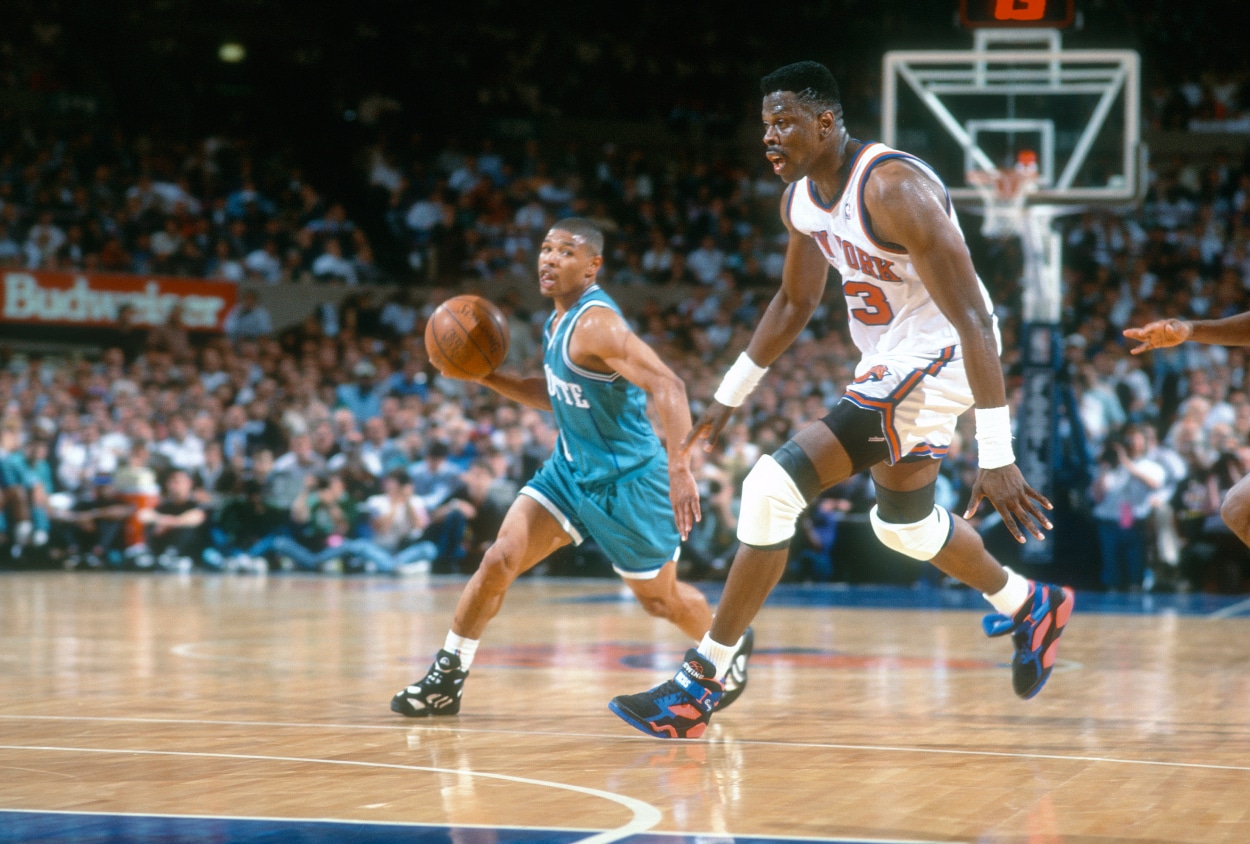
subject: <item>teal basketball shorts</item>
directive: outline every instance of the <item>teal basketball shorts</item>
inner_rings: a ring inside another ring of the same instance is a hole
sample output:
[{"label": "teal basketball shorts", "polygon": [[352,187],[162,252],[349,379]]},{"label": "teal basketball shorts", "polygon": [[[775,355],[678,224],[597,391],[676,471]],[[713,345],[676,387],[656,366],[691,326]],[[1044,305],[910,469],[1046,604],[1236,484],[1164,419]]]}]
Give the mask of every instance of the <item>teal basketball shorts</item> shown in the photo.
[{"label": "teal basketball shorts", "polygon": [[676,528],[670,499],[666,460],[660,455],[641,468],[610,484],[588,488],[577,483],[567,461],[557,453],[548,459],[520,493],[533,499],[553,516],[576,544],[581,544],[587,536],[593,538],[607,556],[618,574],[627,579],[652,579],[666,563],[679,558],[680,536]]}]

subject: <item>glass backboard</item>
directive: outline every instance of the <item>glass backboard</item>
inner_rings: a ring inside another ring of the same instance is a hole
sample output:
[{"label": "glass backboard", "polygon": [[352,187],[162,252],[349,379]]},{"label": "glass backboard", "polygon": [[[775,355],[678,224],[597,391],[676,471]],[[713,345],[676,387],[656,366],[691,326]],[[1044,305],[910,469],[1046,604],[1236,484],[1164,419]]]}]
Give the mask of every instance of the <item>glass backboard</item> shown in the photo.
[{"label": "glass backboard", "polygon": [[1014,166],[1022,150],[1034,153],[1038,164],[1038,187],[1029,195],[1029,204],[1063,205],[1134,202],[1143,190],[1144,150],[1140,142],[1140,87],[1138,54],[1130,50],[1065,50],[1055,29],[977,30],[973,49],[961,51],[890,51],[884,58],[882,141],[926,160],[941,174],[957,203],[980,203],[980,197],[968,173]]}]

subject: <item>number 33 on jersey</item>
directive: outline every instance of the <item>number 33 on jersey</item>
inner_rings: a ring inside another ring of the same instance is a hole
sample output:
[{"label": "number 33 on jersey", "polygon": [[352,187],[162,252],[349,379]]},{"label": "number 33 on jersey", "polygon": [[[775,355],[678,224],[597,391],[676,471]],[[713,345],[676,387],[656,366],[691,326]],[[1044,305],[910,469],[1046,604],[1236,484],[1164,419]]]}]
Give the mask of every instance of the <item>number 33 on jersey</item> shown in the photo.
[{"label": "number 33 on jersey", "polygon": [[[785,212],[793,228],[814,238],[828,262],[840,272],[848,309],[852,339],[866,357],[879,352],[932,355],[958,343],[958,335],[927,292],[907,252],[897,246],[878,241],[867,222],[863,207],[863,185],[877,164],[893,159],[903,159],[941,184],[936,174],[921,160],[878,143],[865,144],[856,155],[842,194],[829,205],[823,204],[807,177],[792,186]],[[958,228],[957,214],[947,198],[947,212]],[[983,283],[980,290],[990,312],[993,308]]]}]

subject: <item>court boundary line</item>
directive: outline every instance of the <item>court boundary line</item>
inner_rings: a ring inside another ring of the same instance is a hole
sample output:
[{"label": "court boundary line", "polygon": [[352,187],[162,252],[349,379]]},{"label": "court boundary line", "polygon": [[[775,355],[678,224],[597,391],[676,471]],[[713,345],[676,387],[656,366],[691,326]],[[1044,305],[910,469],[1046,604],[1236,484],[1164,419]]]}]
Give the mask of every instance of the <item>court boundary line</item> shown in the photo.
[{"label": "court boundary line", "polygon": [[[580,839],[576,844],[610,844],[633,835],[645,833],[655,828],[663,819],[663,813],[650,803],[627,795],[559,782],[461,768],[457,769],[352,760],[189,751],[170,751],[114,748],[67,747],[48,745],[0,745],[0,750],[27,750],[32,751],[218,759],[242,761],[286,762],[414,771],[486,778],[527,785],[552,788],[604,799],[626,808],[633,816],[626,824]],[[554,830],[559,831],[559,827],[548,827]]]},{"label": "court boundary line", "polygon": [[[101,817],[145,818],[274,822],[289,822],[408,827],[435,829],[452,829],[513,830],[543,832],[552,831],[573,833],[598,832],[591,828],[567,827],[547,827],[517,824],[496,825],[463,823],[438,823],[320,818],[297,818],[257,816],[90,811],[22,809],[0,807],[0,812],[33,814],[78,815]],[[962,844],[959,840],[873,838],[869,837],[840,838],[762,833],[737,833],[702,831],[651,831],[638,834],[675,835],[691,838],[707,838],[726,837],[807,842],[827,842],[831,844],[852,840],[858,844]]]},{"label": "court boundary line", "polygon": [[1206,620],[1218,620],[1236,617],[1246,610],[1250,610],[1250,597],[1222,608],[1211,613],[1206,616]]},{"label": "court boundary line", "polygon": [[[254,721],[230,721],[203,719],[171,719],[128,717],[29,715],[0,714],[0,720],[82,721],[155,724],[312,729],[370,730],[440,733],[452,734],[458,733],[517,735],[524,736],[547,735],[558,737],[629,741],[657,746],[680,744],[695,746],[713,746],[730,741],[749,746],[949,755],[1101,763],[1176,768],[1250,772],[1250,765],[1229,765],[1111,757],[923,747],[813,742],[794,742],[760,739],[672,739],[658,740],[624,734],[613,734],[519,730],[414,724],[380,725]],[[555,787],[575,789],[580,787],[551,783]],[[510,776],[482,773],[481,776],[504,777]],[[26,747],[0,745],[0,749],[15,747],[20,749]],[[160,751],[132,751],[138,753],[156,753]],[[402,768],[414,766],[392,766]]]}]

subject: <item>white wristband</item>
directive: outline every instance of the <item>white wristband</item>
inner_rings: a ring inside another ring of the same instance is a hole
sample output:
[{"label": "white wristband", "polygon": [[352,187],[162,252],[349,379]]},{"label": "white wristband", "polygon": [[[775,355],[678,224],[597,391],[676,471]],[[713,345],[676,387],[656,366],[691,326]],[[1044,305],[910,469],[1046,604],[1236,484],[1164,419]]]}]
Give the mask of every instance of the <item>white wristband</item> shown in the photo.
[{"label": "white wristband", "polygon": [[992,408],[975,408],[976,436],[978,447],[978,466],[983,469],[999,468],[1015,462],[1011,441],[1012,437],[1009,407],[1004,406]]},{"label": "white wristband", "polygon": [[756,365],[744,351],[725,375],[714,396],[715,401],[727,407],[739,407],[769,369],[766,367],[762,368]]}]

